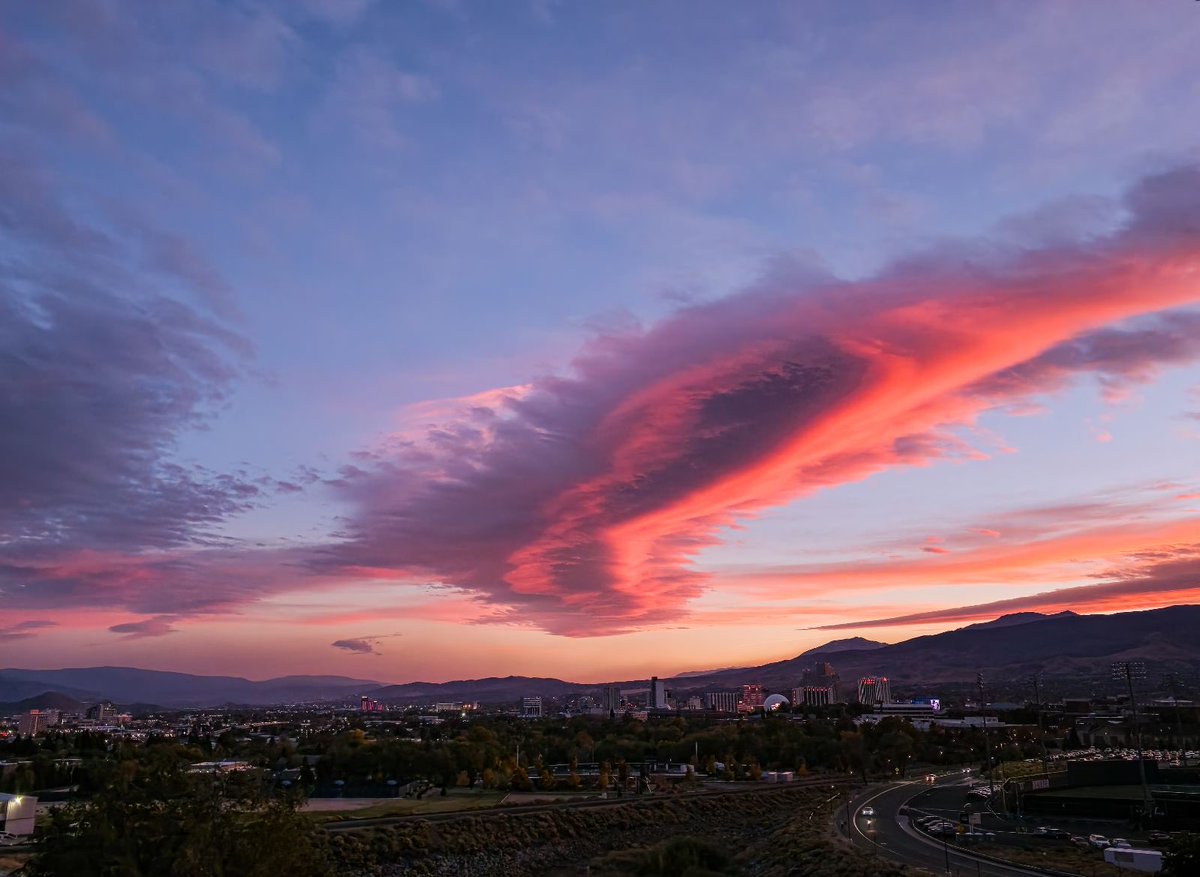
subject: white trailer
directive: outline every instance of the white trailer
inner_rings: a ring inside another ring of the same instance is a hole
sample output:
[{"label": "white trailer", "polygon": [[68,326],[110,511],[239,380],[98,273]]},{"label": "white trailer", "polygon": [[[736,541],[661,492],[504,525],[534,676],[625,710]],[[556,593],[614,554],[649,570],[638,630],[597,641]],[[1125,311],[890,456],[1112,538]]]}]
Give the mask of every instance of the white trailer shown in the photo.
[{"label": "white trailer", "polygon": [[1163,868],[1162,851],[1154,850],[1111,847],[1104,850],[1105,861],[1123,870],[1151,873],[1158,873]]}]

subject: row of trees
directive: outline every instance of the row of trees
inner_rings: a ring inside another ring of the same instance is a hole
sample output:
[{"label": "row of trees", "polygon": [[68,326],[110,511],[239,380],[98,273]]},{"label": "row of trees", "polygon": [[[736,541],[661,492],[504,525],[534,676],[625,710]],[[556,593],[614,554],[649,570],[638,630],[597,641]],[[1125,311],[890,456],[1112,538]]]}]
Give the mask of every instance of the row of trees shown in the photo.
[{"label": "row of trees", "polygon": [[[726,779],[754,779],[764,770],[857,772],[861,777],[902,775],[917,766],[981,762],[984,738],[978,729],[935,729],[920,731],[896,717],[858,727],[844,716],[793,721],[789,717],[769,715],[760,719],[722,722],[709,718],[667,717],[644,720],[547,719],[533,723],[499,716],[456,720],[424,731],[420,738],[401,724],[372,729],[370,737],[361,727],[301,736],[243,737],[228,731],[218,741],[152,739],[143,744],[112,742],[92,733],[52,733],[37,739],[0,744],[0,757],[21,762],[0,779],[0,790],[26,791],[71,785],[87,796],[103,787],[103,766],[126,762],[149,765],[220,758],[240,759],[276,773],[290,769],[293,783],[311,791],[338,783],[363,784],[424,780],[441,787],[464,785],[501,789],[584,785],[596,781],[579,776],[575,766],[583,762],[607,765],[605,779],[617,786],[622,765],[649,761],[689,763],[696,772]],[[1034,736],[1006,738],[993,732],[992,751],[996,760],[1016,760],[1037,755],[1040,749]],[[564,777],[551,772],[551,765],[571,765]]]}]

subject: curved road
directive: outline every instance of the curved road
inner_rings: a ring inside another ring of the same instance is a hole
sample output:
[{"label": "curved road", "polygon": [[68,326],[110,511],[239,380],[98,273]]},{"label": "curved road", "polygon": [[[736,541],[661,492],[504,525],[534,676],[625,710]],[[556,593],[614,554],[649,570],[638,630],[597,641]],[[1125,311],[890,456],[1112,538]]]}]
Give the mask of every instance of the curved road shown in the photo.
[{"label": "curved road", "polygon": [[[908,815],[899,815],[900,806],[930,788],[924,781],[911,781],[861,793],[849,803],[851,828],[850,839],[860,849],[870,848],[878,855],[940,874],[949,874],[961,877],[1045,877],[1046,872],[981,859],[956,845],[953,840],[943,841],[921,833],[909,823]],[[961,784],[964,778],[960,773],[938,780],[937,787]],[[864,806],[874,807],[875,816],[869,819],[860,815]],[[838,822],[845,821],[845,806]],[[956,815],[948,818],[955,822]]]}]

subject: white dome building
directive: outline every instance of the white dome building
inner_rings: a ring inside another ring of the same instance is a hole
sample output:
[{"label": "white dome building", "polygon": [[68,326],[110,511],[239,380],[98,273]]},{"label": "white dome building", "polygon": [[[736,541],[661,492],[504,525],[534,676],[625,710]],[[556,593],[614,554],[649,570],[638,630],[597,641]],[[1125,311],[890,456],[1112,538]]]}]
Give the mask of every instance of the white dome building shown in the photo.
[{"label": "white dome building", "polygon": [[768,696],[763,703],[763,710],[766,712],[775,711],[781,708],[785,708],[791,706],[788,698],[781,694],[776,693]]}]

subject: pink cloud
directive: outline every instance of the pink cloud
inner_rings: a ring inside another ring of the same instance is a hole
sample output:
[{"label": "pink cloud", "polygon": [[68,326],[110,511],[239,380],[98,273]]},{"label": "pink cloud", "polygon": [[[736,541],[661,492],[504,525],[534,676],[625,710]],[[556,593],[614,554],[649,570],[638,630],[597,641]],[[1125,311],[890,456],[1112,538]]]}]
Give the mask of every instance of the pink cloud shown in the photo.
[{"label": "pink cloud", "polygon": [[647,330],[601,335],[576,358],[568,375],[537,378],[525,392],[429,432],[422,442],[388,446],[337,484],[341,496],[355,505],[346,543],[328,550],[325,569],[363,567],[441,580],[500,607],[497,614],[573,636],[650,627],[683,610],[710,582],[690,561],[733,523],[826,486],[859,480],[888,467],[984,457],[953,432],[986,411],[1056,390],[1081,373],[1118,381],[1145,381],[1160,367],[1200,357],[1200,315],[1175,309],[1200,301],[1196,282],[1200,171],[1190,167],[1144,179],[1126,197],[1130,220],[1109,236],[1007,252],[981,246],[948,246],[905,260],[860,283],[778,274],[738,296],[685,310]]}]

